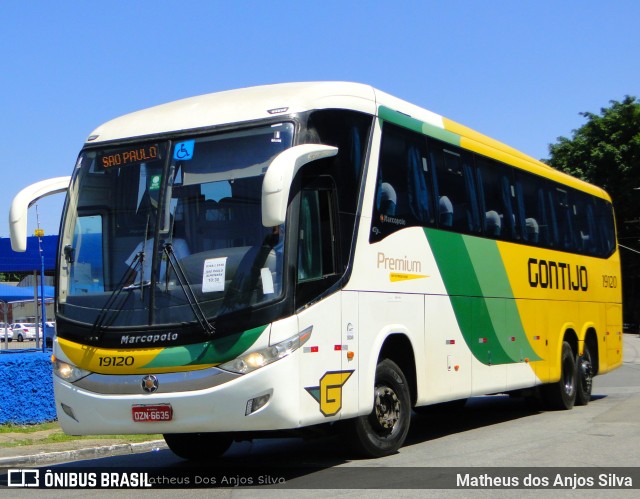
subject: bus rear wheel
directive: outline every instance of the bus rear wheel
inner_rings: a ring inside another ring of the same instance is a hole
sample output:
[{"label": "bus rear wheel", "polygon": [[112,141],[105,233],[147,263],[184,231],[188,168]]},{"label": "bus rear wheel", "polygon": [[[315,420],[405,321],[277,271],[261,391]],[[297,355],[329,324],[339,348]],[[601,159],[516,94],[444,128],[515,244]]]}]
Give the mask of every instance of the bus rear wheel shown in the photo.
[{"label": "bus rear wheel", "polygon": [[210,460],[222,456],[229,448],[233,442],[233,438],[229,435],[224,433],[190,433],[188,434],[164,434],[163,436],[170,450],[183,459],[192,460]]},{"label": "bus rear wheel", "polygon": [[578,380],[576,398],[576,405],[587,405],[591,398],[593,379],[593,369],[590,351],[587,345],[585,343],[582,356],[578,357],[577,364],[577,372]]},{"label": "bus rear wheel", "polygon": [[567,410],[572,409],[576,401],[578,386],[578,375],[575,355],[569,343],[563,342],[561,357],[561,373],[559,381],[542,387],[542,393],[545,404],[549,409],[560,410]]},{"label": "bus rear wheel", "polygon": [[359,417],[353,420],[350,435],[353,446],[357,453],[365,457],[383,457],[394,453],[401,447],[405,440],[409,429],[411,413],[411,407],[409,390],[406,379],[400,368],[392,360],[384,359],[377,365],[375,378],[374,397],[374,407],[369,415]]}]

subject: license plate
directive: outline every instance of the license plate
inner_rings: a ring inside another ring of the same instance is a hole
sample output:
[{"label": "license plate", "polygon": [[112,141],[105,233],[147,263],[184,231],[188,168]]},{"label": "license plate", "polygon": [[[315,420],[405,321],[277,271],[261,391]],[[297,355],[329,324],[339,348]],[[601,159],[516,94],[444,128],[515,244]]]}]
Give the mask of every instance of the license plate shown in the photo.
[{"label": "license plate", "polygon": [[132,417],[134,422],[158,422],[171,421],[172,419],[173,413],[171,405],[167,404],[159,404],[157,405],[136,405],[132,406]]}]

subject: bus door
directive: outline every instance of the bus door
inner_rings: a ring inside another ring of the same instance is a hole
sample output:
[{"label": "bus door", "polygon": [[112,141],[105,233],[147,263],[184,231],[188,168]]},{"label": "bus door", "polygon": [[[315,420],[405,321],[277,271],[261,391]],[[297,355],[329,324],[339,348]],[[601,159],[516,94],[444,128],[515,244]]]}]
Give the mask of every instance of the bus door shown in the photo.
[{"label": "bus door", "polygon": [[[295,300],[300,331],[313,326],[311,337],[303,348],[300,372],[302,386],[306,393],[301,395],[301,424],[313,424],[339,419],[346,399],[344,392],[345,387],[353,385],[357,388],[351,367],[346,367],[348,350],[355,343],[347,339],[350,334],[355,339],[356,320],[348,320],[348,324],[343,324],[342,312],[343,308],[342,293],[333,289],[339,278],[336,223],[335,194],[330,185],[318,179],[301,190],[297,240],[297,259]],[[358,404],[354,396],[351,404]]]}]

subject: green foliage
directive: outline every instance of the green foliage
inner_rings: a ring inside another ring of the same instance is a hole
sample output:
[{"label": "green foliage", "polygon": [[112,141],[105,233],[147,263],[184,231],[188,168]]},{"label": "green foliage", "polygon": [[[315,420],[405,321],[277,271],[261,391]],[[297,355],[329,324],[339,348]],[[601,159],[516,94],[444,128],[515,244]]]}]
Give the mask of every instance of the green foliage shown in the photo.
[{"label": "green foliage", "polygon": [[1,273],[0,271],[0,282],[16,282],[21,280],[21,275],[16,273]]},{"label": "green foliage", "polygon": [[640,192],[633,189],[640,186],[640,101],[631,96],[627,96],[620,102],[611,100],[610,107],[601,109],[599,115],[589,112],[579,113],[588,120],[583,126],[573,132],[572,138],[558,137],[558,142],[549,146],[550,157],[546,162],[551,166],[604,188],[611,195],[617,215],[619,234],[624,237],[628,232],[637,233],[638,226],[632,222],[640,217]]}]

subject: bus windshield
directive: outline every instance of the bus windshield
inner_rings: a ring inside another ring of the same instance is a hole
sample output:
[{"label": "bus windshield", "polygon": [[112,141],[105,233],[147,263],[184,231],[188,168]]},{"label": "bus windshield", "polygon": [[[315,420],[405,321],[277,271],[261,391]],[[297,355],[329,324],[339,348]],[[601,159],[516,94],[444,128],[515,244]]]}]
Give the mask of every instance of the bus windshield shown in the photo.
[{"label": "bus windshield", "polygon": [[133,143],[101,149],[87,149],[80,154],[70,187],[62,229],[58,291],[58,312],[61,317],[102,330],[112,326],[142,327],[200,322],[278,299],[282,292],[283,227],[265,228],[261,222],[261,196],[262,180],[271,159],[292,145],[294,127],[290,122],[204,136],[183,137],[173,140]]}]

